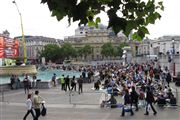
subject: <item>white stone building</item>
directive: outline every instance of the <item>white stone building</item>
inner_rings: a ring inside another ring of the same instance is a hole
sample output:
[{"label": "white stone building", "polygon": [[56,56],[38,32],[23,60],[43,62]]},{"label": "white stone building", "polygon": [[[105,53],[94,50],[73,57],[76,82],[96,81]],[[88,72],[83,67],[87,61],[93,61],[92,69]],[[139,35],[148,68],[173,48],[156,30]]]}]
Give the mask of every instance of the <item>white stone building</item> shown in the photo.
[{"label": "white stone building", "polygon": [[[39,51],[40,53],[44,48],[45,45],[50,44],[55,44],[59,45],[64,42],[62,41],[64,40],[59,39],[49,38],[50,37],[36,36],[25,36],[27,55],[27,59],[30,60],[38,60],[39,55]],[[23,48],[22,44],[23,45],[21,42],[20,45],[21,45],[19,49],[20,49],[19,52],[20,50],[19,56],[23,56],[24,52],[23,54],[24,51]],[[23,38],[21,36],[19,37],[15,37],[18,38],[22,43],[21,39]]]},{"label": "white stone building", "polygon": [[175,55],[179,55],[180,49],[180,36],[163,36],[153,40],[149,39],[144,39],[140,44],[138,47],[138,55],[167,55],[169,53],[173,53],[173,50]]}]

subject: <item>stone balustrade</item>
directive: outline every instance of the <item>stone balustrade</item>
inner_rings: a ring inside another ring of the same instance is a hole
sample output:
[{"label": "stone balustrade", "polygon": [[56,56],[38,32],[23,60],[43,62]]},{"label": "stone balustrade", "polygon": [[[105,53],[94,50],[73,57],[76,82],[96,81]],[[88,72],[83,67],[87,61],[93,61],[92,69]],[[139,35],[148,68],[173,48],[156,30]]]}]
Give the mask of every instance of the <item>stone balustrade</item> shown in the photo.
[{"label": "stone balustrade", "polygon": [[26,65],[24,66],[1,66],[0,69],[0,76],[8,76],[13,74],[17,75],[30,74],[37,74],[36,66],[34,65]]}]

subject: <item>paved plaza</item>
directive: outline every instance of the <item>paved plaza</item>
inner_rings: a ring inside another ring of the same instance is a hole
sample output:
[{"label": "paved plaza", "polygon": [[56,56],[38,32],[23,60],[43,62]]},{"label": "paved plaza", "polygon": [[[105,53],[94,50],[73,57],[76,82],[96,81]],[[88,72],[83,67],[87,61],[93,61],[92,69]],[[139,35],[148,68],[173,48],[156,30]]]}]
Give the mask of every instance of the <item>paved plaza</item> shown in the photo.
[{"label": "paved plaza", "polygon": [[[97,91],[92,90],[93,84],[84,84],[84,93],[80,94],[76,93],[72,93],[70,98],[69,93],[69,92],[60,91],[60,87],[59,87],[48,89],[40,89],[40,94],[44,99],[46,102],[47,111],[47,115],[44,117],[40,116],[40,120],[118,120],[122,119],[127,120],[125,119],[132,120],[166,120],[179,120],[180,118],[180,108],[178,107],[175,108],[169,107],[164,108],[164,109],[156,107],[158,113],[155,117],[152,112],[151,112],[149,116],[145,116],[144,113],[145,109],[143,108],[137,112],[136,111],[134,116],[130,116],[129,114],[125,115],[125,117],[121,117],[121,109],[119,108],[112,109],[110,108],[100,108],[99,104],[102,99],[103,99],[104,93]],[[22,120],[23,117],[26,112],[25,102],[26,100],[26,96],[24,93],[23,89],[18,90],[8,91],[4,92],[4,96],[3,99],[1,94],[0,100],[1,98],[0,107],[0,120]],[[27,119],[27,120],[31,120],[32,118],[30,114]],[[176,88],[173,83],[172,84],[173,88]],[[119,102],[121,98],[117,98]],[[180,91],[180,88],[177,88],[178,91]],[[31,90],[32,93],[35,90]]]}]

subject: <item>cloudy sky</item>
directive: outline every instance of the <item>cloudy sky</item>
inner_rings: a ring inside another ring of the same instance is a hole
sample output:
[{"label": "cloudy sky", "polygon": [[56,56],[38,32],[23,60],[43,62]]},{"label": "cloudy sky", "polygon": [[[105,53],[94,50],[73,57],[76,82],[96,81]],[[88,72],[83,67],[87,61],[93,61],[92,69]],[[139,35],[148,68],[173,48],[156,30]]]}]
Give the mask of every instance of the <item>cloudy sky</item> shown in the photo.
[{"label": "cloudy sky", "polygon": [[[41,0],[16,0],[16,2],[22,15],[24,31],[25,35],[33,35],[44,36],[63,39],[65,36],[69,36],[74,35],[75,31],[74,30],[78,27],[77,23],[73,23],[69,28],[68,24],[67,19],[63,19],[62,21],[58,22],[55,17],[51,17],[51,14],[46,4],[40,4]],[[150,33],[151,34],[147,37],[153,38],[162,37],[160,36],[167,35],[180,35],[180,14],[178,13],[180,10],[180,0],[164,0],[165,11],[162,13],[162,17],[161,20],[156,21],[156,23],[157,24],[148,26]],[[12,0],[0,0],[0,33],[7,29],[10,33],[12,38],[13,37],[21,35],[21,31],[20,20],[16,7],[12,2]],[[101,14],[103,24],[107,25],[108,20],[106,15],[105,14]]]}]

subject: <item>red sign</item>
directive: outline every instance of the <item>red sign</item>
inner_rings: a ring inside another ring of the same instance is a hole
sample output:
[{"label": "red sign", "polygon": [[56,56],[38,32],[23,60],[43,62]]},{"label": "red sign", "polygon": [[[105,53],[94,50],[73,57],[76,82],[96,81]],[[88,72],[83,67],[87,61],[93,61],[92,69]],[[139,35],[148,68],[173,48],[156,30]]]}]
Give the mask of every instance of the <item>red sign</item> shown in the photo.
[{"label": "red sign", "polygon": [[19,54],[19,40],[17,39],[13,40],[15,39],[4,37],[0,37],[0,58],[8,58],[17,57]]}]

